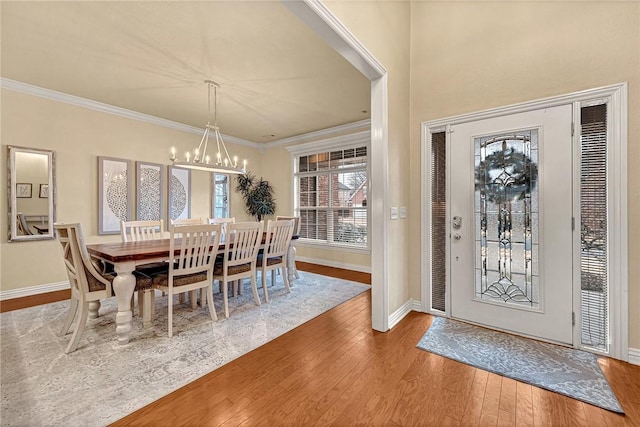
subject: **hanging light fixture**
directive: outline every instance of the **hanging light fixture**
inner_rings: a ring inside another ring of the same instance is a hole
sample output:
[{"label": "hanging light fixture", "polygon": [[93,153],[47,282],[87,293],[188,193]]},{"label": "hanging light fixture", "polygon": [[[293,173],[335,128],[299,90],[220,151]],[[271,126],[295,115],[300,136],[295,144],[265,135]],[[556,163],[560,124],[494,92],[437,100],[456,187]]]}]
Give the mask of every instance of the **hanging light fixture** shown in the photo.
[{"label": "hanging light fixture", "polygon": [[[230,174],[244,174],[246,170],[247,161],[243,160],[242,168],[238,166],[238,160],[237,156],[230,156],[218,127],[217,122],[217,92],[219,84],[211,80],[204,80],[208,87],[208,120],[200,143],[193,153],[187,151],[185,154],[186,161],[181,161],[176,158],[176,152],[175,147],[171,148],[171,160],[175,166],[191,169]],[[207,150],[209,141],[209,137],[212,132],[215,137],[217,147],[217,151],[214,160],[207,154]],[[213,86],[214,92],[214,105],[213,126],[211,123],[211,90]]]}]

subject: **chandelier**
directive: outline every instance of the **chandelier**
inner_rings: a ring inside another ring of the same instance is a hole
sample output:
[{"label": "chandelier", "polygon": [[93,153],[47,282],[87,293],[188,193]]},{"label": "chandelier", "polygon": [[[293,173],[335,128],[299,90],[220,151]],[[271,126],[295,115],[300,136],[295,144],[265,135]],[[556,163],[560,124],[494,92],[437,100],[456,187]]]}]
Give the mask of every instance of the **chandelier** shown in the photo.
[{"label": "chandelier", "polygon": [[[191,169],[230,174],[244,174],[246,170],[247,160],[243,160],[242,168],[238,167],[238,160],[237,156],[230,156],[218,127],[217,122],[217,92],[219,84],[211,80],[204,80],[208,87],[208,120],[200,143],[193,153],[187,151],[185,154],[186,161],[181,161],[176,158],[176,151],[175,146],[171,148],[171,160],[175,166]],[[211,159],[207,152],[210,134],[214,134],[217,148],[215,159]],[[211,90],[213,86],[214,92],[214,105],[213,126],[211,123],[212,116],[211,105]]]}]

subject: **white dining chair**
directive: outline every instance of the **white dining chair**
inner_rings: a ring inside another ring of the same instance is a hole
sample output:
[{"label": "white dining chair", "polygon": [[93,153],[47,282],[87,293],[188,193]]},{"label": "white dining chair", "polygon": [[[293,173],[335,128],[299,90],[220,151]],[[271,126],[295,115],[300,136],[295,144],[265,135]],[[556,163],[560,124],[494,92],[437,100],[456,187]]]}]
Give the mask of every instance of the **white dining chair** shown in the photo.
[{"label": "white dining chair", "polygon": [[256,267],[258,252],[262,241],[264,221],[258,222],[240,222],[232,224],[228,224],[227,235],[224,245],[224,250],[222,259],[218,258],[214,266],[214,280],[218,280],[221,284],[224,302],[225,317],[229,318],[228,290],[230,282],[239,281],[237,286],[241,286],[242,279],[250,278],[254,300],[257,305],[261,305],[258,293],[256,279]]},{"label": "white dining chair", "polygon": [[265,302],[269,302],[269,297],[266,277],[268,271],[271,271],[271,284],[274,285],[276,279],[275,275],[277,268],[281,269],[283,280],[287,293],[290,293],[290,288],[288,276],[286,271],[287,265],[287,253],[294,229],[294,220],[287,220],[273,221],[269,220],[267,224],[267,229],[265,239],[264,249],[258,257],[258,267],[261,272],[261,282],[265,298]]},{"label": "white dining chair", "polygon": [[[213,224],[198,224],[194,225],[184,225],[179,227],[172,225],[170,229],[170,250],[169,269],[167,273],[160,273],[153,276],[153,287],[164,292],[168,295],[168,336],[173,337],[173,295],[200,290],[202,295],[207,295],[206,299],[209,303],[209,310],[212,320],[217,320],[212,292],[213,274],[213,265],[218,248],[221,231],[221,226]],[[192,307],[193,309],[196,301],[192,299]],[[201,298],[203,306],[206,298]],[[174,254],[178,251],[178,255]]]},{"label": "white dining chair", "polygon": [[208,224],[208,222],[209,222],[207,218],[188,218],[184,219],[171,219],[169,224],[179,227],[179,226],[192,225]]},{"label": "white dining chair", "polygon": [[[99,317],[100,301],[113,296],[112,283],[114,276],[102,274],[99,270],[98,264],[91,258],[87,250],[83,235],[81,224],[77,223],[56,223],[54,226],[56,237],[61,246],[62,255],[71,290],[70,307],[67,317],[60,332],[61,337],[65,335],[71,330],[74,319],[78,318],[77,323],[65,353],[69,353],[75,351],[86,326],[87,318],[93,319]],[[136,276],[136,290],[151,289],[152,282],[150,278]]]},{"label": "white dining chair", "polygon": [[[293,235],[300,235],[300,230],[301,222],[299,216],[276,216],[276,220],[293,220],[294,222]],[[296,280],[300,278],[296,268],[295,259],[295,246],[293,246],[292,251],[293,257],[288,260],[289,266],[287,266],[291,271],[291,273]]]},{"label": "white dining chair", "polygon": [[235,222],[235,217],[229,217],[225,218],[209,218],[209,220],[208,220],[210,224],[221,224],[222,226],[222,235],[224,236],[226,233],[228,224],[234,224]]}]

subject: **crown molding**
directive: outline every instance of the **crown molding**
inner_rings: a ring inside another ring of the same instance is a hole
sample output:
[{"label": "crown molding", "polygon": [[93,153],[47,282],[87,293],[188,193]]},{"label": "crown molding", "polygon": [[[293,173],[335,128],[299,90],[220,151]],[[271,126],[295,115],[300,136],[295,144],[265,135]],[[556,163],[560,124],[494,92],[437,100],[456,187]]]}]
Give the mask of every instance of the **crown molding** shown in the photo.
[{"label": "crown molding", "polygon": [[[2,77],[0,80],[0,88],[39,97],[88,109],[118,116],[175,130],[200,135],[203,133],[203,129],[177,122],[96,101],[37,86],[22,82]],[[255,142],[228,135],[222,134],[224,140],[231,143],[250,147],[256,149],[261,149],[263,145]]]},{"label": "crown molding", "polygon": [[279,146],[291,145],[300,143],[306,141],[328,138],[336,134],[343,133],[350,133],[370,129],[371,123],[370,118],[324,129],[277,140],[271,141],[262,145],[265,148],[271,148]]},{"label": "crown molding", "polygon": [[365,145],[370,146],[371,138],[371,132],[368,130],[355,133],[328,138],[323,140],[309,142],[286,147],[284,148],[293,155],[302,155],[312,153],[316,153],[325,150],[336,148],[338,147],[342,149],[357,145]]}]

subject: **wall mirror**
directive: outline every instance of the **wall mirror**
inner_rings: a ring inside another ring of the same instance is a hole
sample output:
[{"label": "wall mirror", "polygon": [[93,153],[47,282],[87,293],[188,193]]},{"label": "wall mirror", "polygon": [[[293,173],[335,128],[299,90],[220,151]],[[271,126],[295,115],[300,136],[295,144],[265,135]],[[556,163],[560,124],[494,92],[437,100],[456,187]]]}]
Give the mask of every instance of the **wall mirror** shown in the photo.
[{"label": "wall mirror", "polygon": [[14,146],[8,146],[8,156],[7,160],[8,174],[8,242],[54,239],[53,224],[55,220],[55,152],[53,151]]}]

